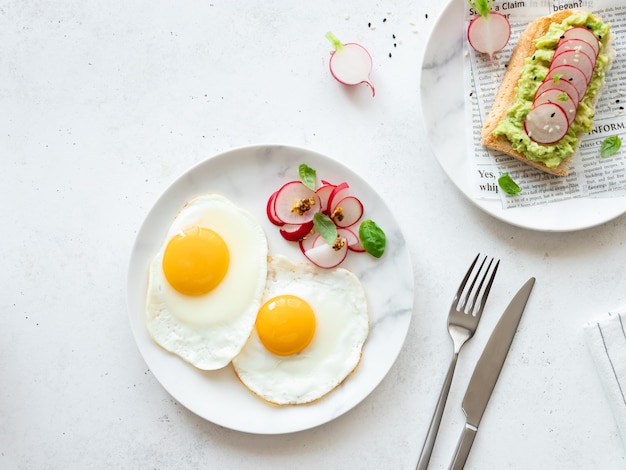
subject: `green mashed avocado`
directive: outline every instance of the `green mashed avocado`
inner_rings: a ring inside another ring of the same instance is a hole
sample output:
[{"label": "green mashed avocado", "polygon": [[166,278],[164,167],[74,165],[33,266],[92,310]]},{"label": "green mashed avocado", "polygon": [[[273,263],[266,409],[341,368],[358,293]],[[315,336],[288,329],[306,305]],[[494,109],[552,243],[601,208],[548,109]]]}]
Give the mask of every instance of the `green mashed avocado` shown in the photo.
[{"label": "green mashed avocado", "polygon": [[[570,16],[560,24],[552,24],[547,34],[535,40],[537,51],[533,56],[526,59],[516,90],[516,100],[508,112],[508,117],[501,121],[493,132],[494,136],[505,135],[509,140],[513,148],[532,160],[542,162],[551,169],[557,167],[565,157],[573,153],[579,142],[577,134],[591,132],[594,114],[592,104],[597,93],[602,86],[606,68],[609,62],[609,57],[605,50],[611,27],[589,13],[583,12]],[[565,136],[554,144],[539,144],[530,139],[524,129],[524,121],[527,114],[531,110],[536,91],[548,73],[550,64],[559,39],[566,30],[578,26],[583,26],[591,30],[600,41],[600,49],[593,74],[586,93],[578,107],[576,117]]]}]

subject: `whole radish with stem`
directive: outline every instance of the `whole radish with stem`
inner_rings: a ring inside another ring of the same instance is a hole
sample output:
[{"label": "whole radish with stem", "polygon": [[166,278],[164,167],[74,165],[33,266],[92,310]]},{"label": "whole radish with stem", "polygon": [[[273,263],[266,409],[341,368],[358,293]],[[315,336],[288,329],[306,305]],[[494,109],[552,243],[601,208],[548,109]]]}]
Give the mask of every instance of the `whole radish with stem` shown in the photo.
[{"label": "whole radish with stem", "polygon": [[332,75],[336,80],[345,85],[352,86],[364,83],[368,85],[372,91],[372,96],[375,96],[375,89],[370,80],[370,75],[373,63],[371,56],[367,50],[359,44],[355,43],[347,43],[343,44],[329,31],[326,36],[334,46],[335,50],[331,52],[331,58],[329,64],[330,71]]},{"label": "whole radish with stem", "polygon": [[468,0],[469,5],[479,14],[470,23],[468,29],[468,40],[470,44],[476,51],[488,54],[493,62],[493,54],[503,49],[507,44],[509,40],[511,31],[510,24],[506,16],[491,10],[493,0]]}]

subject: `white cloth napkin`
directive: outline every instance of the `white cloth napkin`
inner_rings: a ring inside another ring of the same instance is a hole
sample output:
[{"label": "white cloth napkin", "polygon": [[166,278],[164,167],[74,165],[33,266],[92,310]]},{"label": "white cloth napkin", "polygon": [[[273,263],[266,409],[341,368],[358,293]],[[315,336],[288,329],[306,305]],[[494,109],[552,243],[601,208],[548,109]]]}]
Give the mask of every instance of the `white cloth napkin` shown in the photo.
[{"label": "white cloth napkin", "polygon": [[626,448],[626,309],[608,313],[585,325],[584,329],[588,347],[597,369],[600,378],[611,406],[616,421],[618,426],[624,447]]}]

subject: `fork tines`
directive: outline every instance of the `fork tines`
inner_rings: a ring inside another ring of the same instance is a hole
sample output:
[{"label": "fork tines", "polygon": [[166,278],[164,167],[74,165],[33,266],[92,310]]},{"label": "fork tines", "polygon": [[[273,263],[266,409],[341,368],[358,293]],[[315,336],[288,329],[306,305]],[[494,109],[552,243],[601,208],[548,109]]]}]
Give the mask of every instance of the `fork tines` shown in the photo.
[{"label": "fork tines", "polygon": [[[493,283],[500,261],[499,259],[497,260],[486,285],[485,281],[495,260],[492,257],[484,270],[483,269],[488,257],[484,257],[467,290],[466,285],[480,257],[480,252],[474,260],[467,272],[457,292],[455,300],[458,301],[457,309],[470,314],[479,315],[481,314]],[[475,309],[479,295],[482,295],[477,309]],[[478,286],[474,291],[475,284],[480,279]],[[468,303],[473,292],[474,293],[470,303]],[[465,292],[464,298],[461,296]]]}]

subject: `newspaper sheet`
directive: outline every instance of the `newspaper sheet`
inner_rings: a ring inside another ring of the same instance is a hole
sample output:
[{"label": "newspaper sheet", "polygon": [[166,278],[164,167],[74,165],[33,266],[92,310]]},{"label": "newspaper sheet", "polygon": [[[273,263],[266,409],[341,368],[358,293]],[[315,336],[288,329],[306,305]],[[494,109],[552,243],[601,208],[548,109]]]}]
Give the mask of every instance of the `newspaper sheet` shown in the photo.
[{"label": "newspaper sheet", "polygon": [[[477,53],[464,40],[464,74],[466,122],[472,126],[471,132],[466,132],[468,153],[474,161],[473,186],[475,191],[474,198],[501,199],[504,208],[528,206],[578,197],[606,197],[626,195],[626,5],[624,0],[524,0],[503,1],[495,0],[491,9],[506,15],[511,25],[511,36],[506,48],[496,54],[492,62],[486,54]],[[490,109],[506,68],[507,62],[520,34],[532,20],[565,9],[580,9],[593,12],[611,25],[613,46],[618,54],[605,77],[605,84],[597,104],[593,130],[582,138],[580,147],[567,177],[553,176],[535,169],[499,152],[488,151],[480,145],[481,127]],[[600,146],[605,137],[618,135],[623,143],[621,150],[607,159],[600,156]],[[497,178],[507,171],[523,191],[514,196],[506,195],[498,185]],[[466,2],[466,28],[475,12]]]}]

